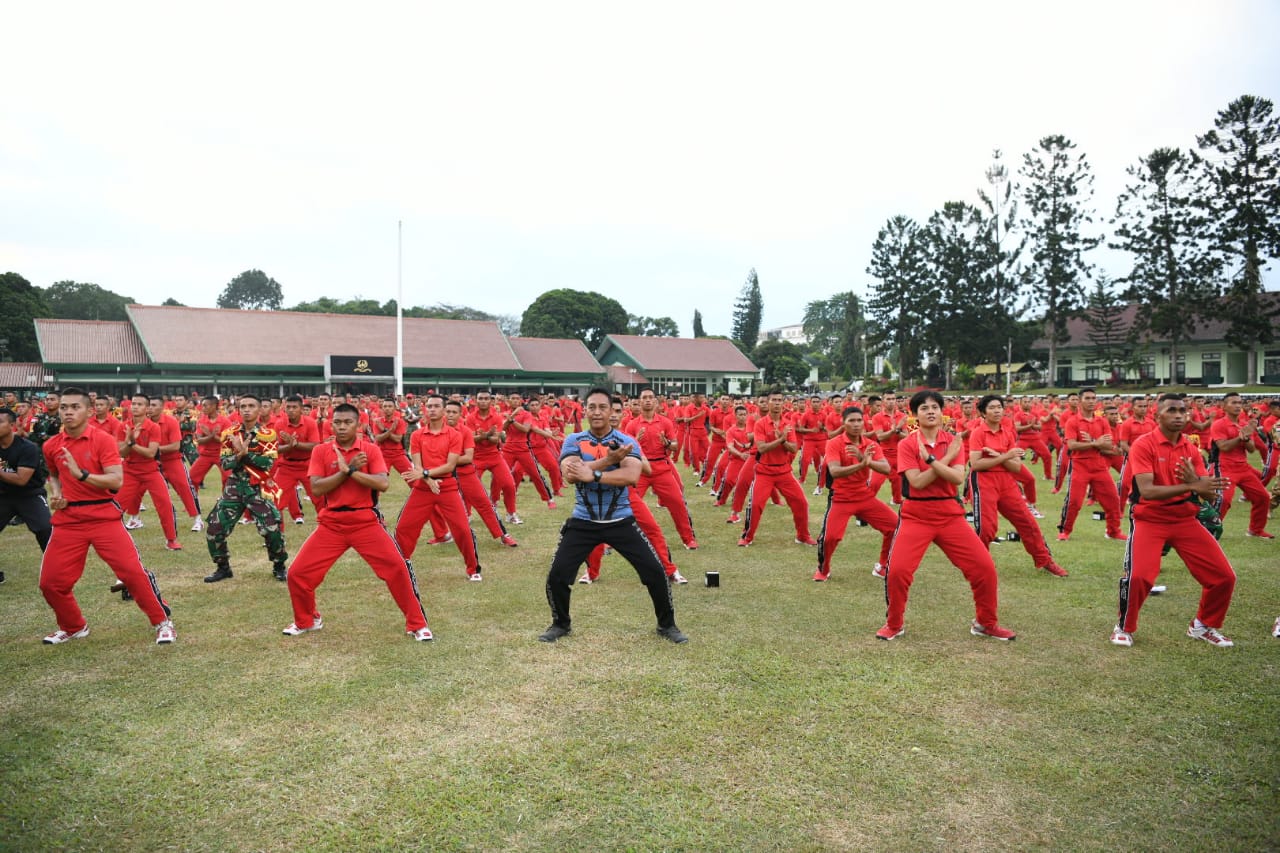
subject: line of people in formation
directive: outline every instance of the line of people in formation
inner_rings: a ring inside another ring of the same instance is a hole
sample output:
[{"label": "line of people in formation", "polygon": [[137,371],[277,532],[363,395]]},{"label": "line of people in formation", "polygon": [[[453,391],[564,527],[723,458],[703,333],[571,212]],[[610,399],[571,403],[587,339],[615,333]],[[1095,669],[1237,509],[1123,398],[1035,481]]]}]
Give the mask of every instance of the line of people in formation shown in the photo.
[{"label": "line of people in formation", "polygon": [[[1063,499],[1056,539],[1069,540],[1085,502],[1099,506],[1107,539],[1125,542],[1114,645],[1131,646],[1142,602],[1154,592],[1162,556],[1174,549],[1204,590],[1188,635],[1217,646],[1233,645],[1221,632],[1236,578],[1217,540],[1237,489],[1251,508],[1246,535],[1271,540],[1267,526],[1280,451],[1280,399],[1249,406],[1234,392],[1215,401],[1172,395],[1099,398],[1093,388],[1059,397],[945,397],[931,390],[907,395],[720,397],[710,404],[702,394],[663,397],[646,387],[628,401],[596,388],[583,398],[491,393],[391,397],[165,398],[138,395],[120,401],[72,387],[33,403],[8,399],[0,412],[0,526],[25,522],[44,552],[39,584],[59,627],[43,641],[54,645],[89,634],[73,592],[91,545],[119,578],[113,589],[145,611],[162,645],[176,639],[169,608],[130,535],[142,528],[143,495],[150,497],[167,549],[182,550],[171,486],[196,532],[203,532],[213,566],[207,584],[233,578],[227,539],[237,524],[253,524],[264,540],[274,576],[287,585],[296,618],[283,632],[293,636],[322,628],[314,593],[335,561],[353,547],[386,583],[415,640],[432,640],[411,560],[425,526],[431,525],[430,545],[453,543],[470,581],[482,581],[479,544],[468,519],[474,511],[495,543],[518,548],[508,526],[523,524],[516,502],[519,484],[527,478],[548,510],[571,484],[575,502],[547,582],[554,623],[539,639],[551,642],[569,632],[568,602],[576,567],[586,563],[577,584],[596,582],[610,535],[650,588],[661,635],[681,643],[669,592],[649,581],[649,555],[666,587],[684,583],[662,527],[643,499],[651,488],[685,549],[699,549],[680,471],[682,463],[741,531],[738,547],[754,544],[768,504],[787,504],[797,544],[817,547],[814,581],[826,582],[850,521],[874,528],[882,539],[872,573],[886,584],[887,619],[875,636],[887,641],[902,636],[909,589],[924,552],[935,543],[970,582],[976,610],[971,633],[1009,641],[1016,635],[997,619],[998,579],[989,548],[1004,516],[1037,570],[1066,578],[1038,524],[1036,469]],[[388,525],[377,505],[393,469],[410,490],[395,525]],[[289,565],[284,519],[303,526],[308,502],[318,521]],[[810,470],[826,503],[815,540],[806,490]],[[201,509],[200,489],[216,467],[222,490],[207,514]],[[1122,532],[1121,504],[1130,504],[1130,534]],[[887,480],[890,502],[879,498]]]}]

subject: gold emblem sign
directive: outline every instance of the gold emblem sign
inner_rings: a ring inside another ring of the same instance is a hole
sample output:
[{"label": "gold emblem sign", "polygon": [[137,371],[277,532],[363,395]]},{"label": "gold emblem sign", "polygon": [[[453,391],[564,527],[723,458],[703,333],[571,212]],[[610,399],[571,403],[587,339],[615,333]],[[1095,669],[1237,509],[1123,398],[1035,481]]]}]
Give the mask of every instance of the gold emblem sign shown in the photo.
[{"label": "gold emblem sign", "polygon": [[362,359],[357,359],[354,371],[358,373],[370,373],[372,372],[367,359],[360,358]]}]

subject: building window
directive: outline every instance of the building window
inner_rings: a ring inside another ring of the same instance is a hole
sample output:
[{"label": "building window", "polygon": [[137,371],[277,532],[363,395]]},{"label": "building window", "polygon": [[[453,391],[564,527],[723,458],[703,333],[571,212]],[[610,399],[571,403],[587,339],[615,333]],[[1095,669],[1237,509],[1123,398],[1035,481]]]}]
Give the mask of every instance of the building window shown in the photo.
[{"label": "building window", "polygon": [[1139,363],[1139,375],[1142,380],[1152,380],[1155,376],[1155,362],[1154,357],[1146,357]]},{"label": "building window", "polygon": [[1202,356],[1202,378],[1206,381],[1221,381],[1222,375],[1221,353],[1204,353]]},{"label": "building window", "polygon": [[1099,381],[1100,368],[1096,366],[1087,366],[1085,372],[1085,380],[1090,383]]},{"label": "building window", "polygon": [[1264,352],[1263,369],[1263,374],[1267,376],[1273,376],[1280,375],[1280,350],[1274,350]]}]

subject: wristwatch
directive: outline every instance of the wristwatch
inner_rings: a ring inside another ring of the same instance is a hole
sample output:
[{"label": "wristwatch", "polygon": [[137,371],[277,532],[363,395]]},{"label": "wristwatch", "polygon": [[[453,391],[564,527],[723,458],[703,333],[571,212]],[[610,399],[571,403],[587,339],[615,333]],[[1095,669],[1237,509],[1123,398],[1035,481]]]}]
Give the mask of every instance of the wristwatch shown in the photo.
[{"label": "wristwatch", "polygon": [[598,483],[601,481],[603,472],[597,469],[593,471],[593,476],[594,482]]},{"label": "wristwatch", "polygon": [[937,457],[932,453],[927,456],[925,460],[927,464],[931,464],[937,461]]}]

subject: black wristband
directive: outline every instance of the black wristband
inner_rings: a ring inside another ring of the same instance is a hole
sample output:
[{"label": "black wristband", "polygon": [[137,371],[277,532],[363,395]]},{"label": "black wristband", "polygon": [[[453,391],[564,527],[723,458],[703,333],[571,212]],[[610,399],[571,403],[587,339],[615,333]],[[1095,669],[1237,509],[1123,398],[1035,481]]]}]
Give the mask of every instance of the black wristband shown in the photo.
[{"label": "black wristband", "polygon": [[90,471],[84,470],[78,479],[81,482],[85,482],[90,475]]}]

